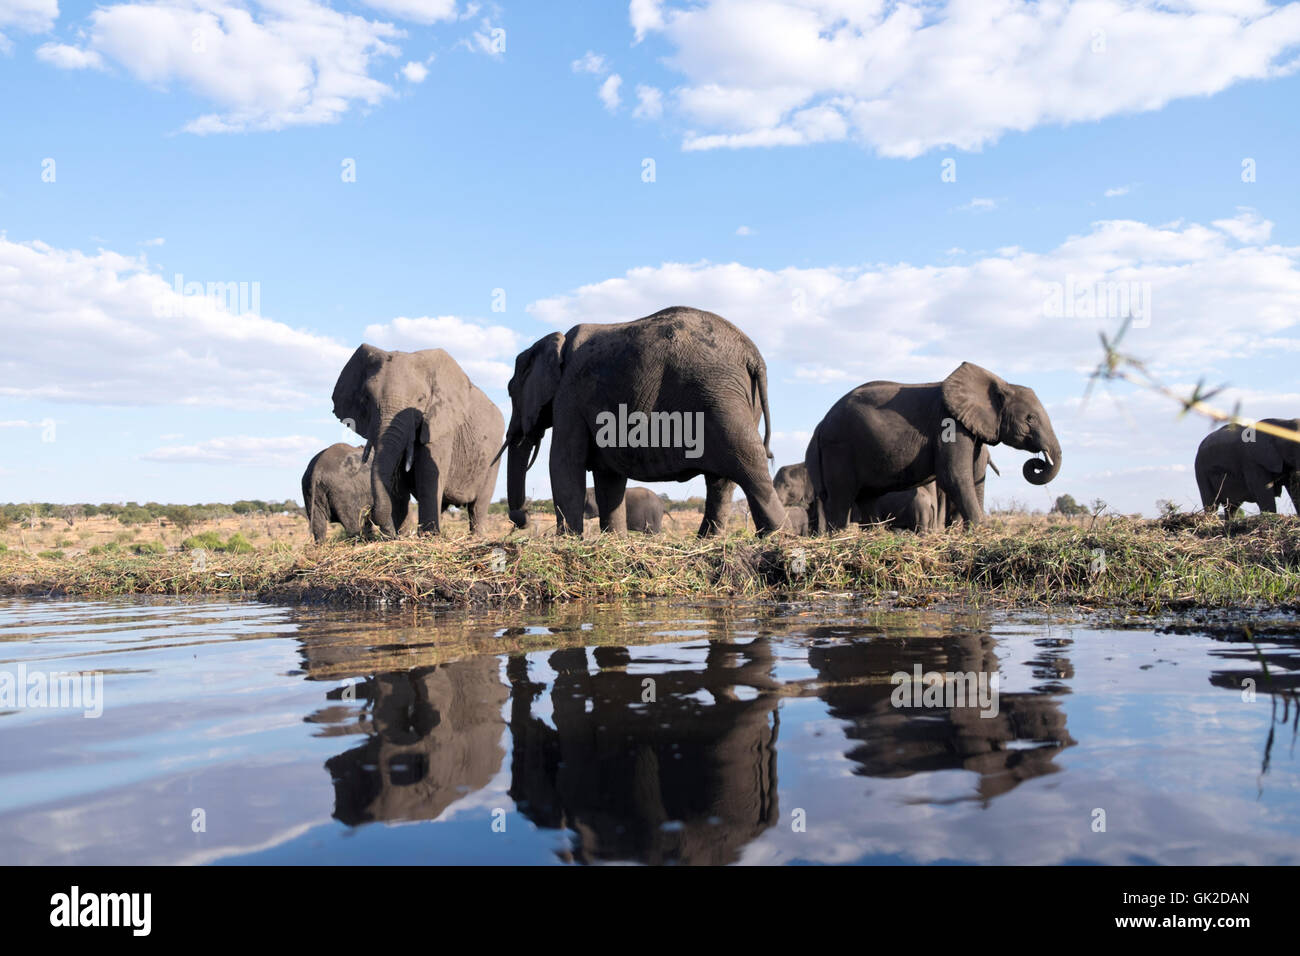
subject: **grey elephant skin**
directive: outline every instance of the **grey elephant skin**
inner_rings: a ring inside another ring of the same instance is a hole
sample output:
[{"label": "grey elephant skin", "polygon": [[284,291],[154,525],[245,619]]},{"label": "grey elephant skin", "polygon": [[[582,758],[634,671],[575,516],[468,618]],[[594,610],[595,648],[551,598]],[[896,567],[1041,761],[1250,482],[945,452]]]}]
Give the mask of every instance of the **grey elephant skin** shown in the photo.
[{"label": "grey elephant skin", "polygon": [[[337,443],[323,450],[311,459],[302,477],[303,502],[312,536],[318,544],[325,540],[331,522],[339,522],[349,536],[357,537],[370,532],[373,502],[370,466],[363,463],[363,448]],[[395,527],[401,528],[407,517],[410,498],[410,485],[407,473],[402,473],[392,503],[392,517]]]},{"label": "grey elephant skin", "polygon": [[887,493],[912,489],[934,480],[953,514],[973,526],[985,518],[973,475],[981,446],[1003,443],[1018,449],[1043,454],[1045,459],[1029,459],[1022,468],[1025,479],[1038,486],[1054,480],[1061,466],[1061,449],[1046,411],[1031,388],[1008,383],[980,366],[965,362],[941,382],[921,384],[868,382],[840,398],[816,427],[804,459],[828,528],[843,529],[855,504],[865,513],[873,500]]},{"label": "grey elephant skin", "polygon": [[470,381],[458,364],[441,348],[413,352],[387,351],[365,343],[356,350],[340,374],[333,392],[334,415],[367,440],[362,461],[370,459],[374,522],[387,537],[396,535],[394,504],[402,496],[403,472],[409,472],[410,491],[417,498],[420,532],[439,533],[441,512],[451,504],[467,508],[471,534],[484,527],[499,468],[493,454],[501,440],[505,420],[496,405]]},{"label": "grey elephant skin", "polygon": [[[665,511],[663,500],[649,489],[635,487],[627,489],[625,495],[626,527],[629,532],[640,532],[650,534],[660,534]],[[584,505],[584,518],[588,519],[598,517],[599,511],[596,501],[594,488],[587,488]]]},{"label": "grey elephant skin", "polygon": [[[1300,514],[1300,444],[1265,432],[1230,424],[1211,432],[1199,445],[1195,459],[1195,473],[1204,509],[1215,512],[1222,504],[1230,515],[1243,503],[1254,503],[1264,512],[1276,513],[1276,498],[1286,489],[1296,510]],[[1300,419],[1269,418],[1261,421],[1291,431],[1300,432]]]},{"label": "grey elephant skin", "polygon": [[[947,497],[938,487],[936,482],[932,481],[913,489],[886,494],[870,502],[861,516],[855,515],[853,520],[883,523],[896,530],[905,530],[923,533],[941,529],[955,523],[957,519],[955,509],[949,507]],[[1001,474],[991,460],[986,446],[981,446],[974,465],[974,477],[976,494],[980,507],[984,509],[986,474],[988,467]]]},{"label": "grey elephant skin", "polygon": [[[502,452],[508,451],[507,484],[511,519],[521,528],[528,524],[524,506],[525,477],[546,431],[551,428],[550,475],[558,533],[581,534],[586,471],[591,471],[602,531],[626,532],[625,490],[628,478],[646,482],[683,481],[703,474],[707,490],[700,536],[722,532],[732,494],[738,483],[749,501],[760,535],[781,528],[787,520],[767,472],[771,423],[767,397],[766,366],[756,346],[738,328],[715,314],[676,306],[635,321],[616,324],[580,324],[566,332],[547,335],[517,357],[509,389],[513,409]],[[651,427],[636,440],[598,441],[612,415],[650,415]],[[684,427],[702,421],[702,431],[686,444]],[[760,417],[767,421],[762,439],[757,430]]]}]

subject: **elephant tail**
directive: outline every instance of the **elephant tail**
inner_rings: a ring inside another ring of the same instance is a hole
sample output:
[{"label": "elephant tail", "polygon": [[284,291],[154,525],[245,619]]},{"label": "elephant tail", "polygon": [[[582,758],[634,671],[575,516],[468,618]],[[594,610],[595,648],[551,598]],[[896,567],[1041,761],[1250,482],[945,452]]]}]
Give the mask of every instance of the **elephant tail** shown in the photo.
[{"label": "elephant tail", "polygon": [[766,371],[765,363],[761,356],[756,356],[749,369],[752,389],[760,404],[765,424],[763,445],[768,459],[775,460],[770,448],[771,428],[771,417],[768,397]]},{"label": "elephant tail", "polygon": [[331,508],[326,491],[321,486],[317,470],[313,468],[310,482],[305,482],[304,497],[310,531],[314,540],[318,543],[323,542],[328,534],[331,512]]}]

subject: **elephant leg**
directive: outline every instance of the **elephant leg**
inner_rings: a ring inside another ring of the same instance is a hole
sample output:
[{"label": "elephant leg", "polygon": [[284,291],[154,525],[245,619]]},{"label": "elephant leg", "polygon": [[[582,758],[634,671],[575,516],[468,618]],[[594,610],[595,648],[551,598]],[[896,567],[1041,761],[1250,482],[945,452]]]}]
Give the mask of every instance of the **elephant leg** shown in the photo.
[{"label": "elephant leg", "polygon": [[[856,503],[856,496],[841,483],[829,484],[826,490],[826,498],[821,503],[825,526],[832,532],[843,530],[849,522]],[[864,510],[861,514],[864,522],[871,520],[871,513]]]},{"label": "elephant leg", "polygon": [[936,466],[935,491],[946,495],[946,507],[964,520],[968,527],[978,524],[984,519],[983,508],[975,487],[974,464],[976,451],[974,443],[969,437],[959,436],[955,442],[939,442],[940,449]]},{"label": "elephant leg", "polygon": [[393,502],[392,507],[392,518],[394,526],[399,535],[408,517],[410,505],[410,494],[403,491],[398,493]]},{"label": "elephant leg", "polygon": [[593,472],[594,491],[599,517],[599,525],[602,533],[610,532],[622,536],[627,534],[628,528],[626,498],[627,477],[608,472]]},{"label": "elephant leg", "polygon": [[563,427],[558,421],[553,432],[549,463],[552,493],[556,516],[556,534],[575,534],[581,538],[584,528],[585,480],[588,437],[585,430],[580,432],[571,426]]},{"label": "elephant leg", "polygon": [[1248,493],[1258,506],[1262,513],[1276,513],[1276,503],[1271,476],[1256,467],[1245,471],[1243,475]]},{"label": "elephant leg", "polygon": [[714,535],[724,531],[730,511],[731,498],[735,488],[735,483],[727,478],[715,475],[706,475],[706,498],[704,515],[697,534],[701,537]]},{"label": "elephant leg", "polygon": [[1288,478],[1285,483],[1285,487],[1294,509],[1299,516],[1300,514],[1300,475],[1293,475]]},{"label": "elephant leg", "polygon": [[415,485],[415,494],[418,504],[419,530],[421,534],[440,534],[442,503],[445,481],[431,448],[426,445],[417,445],[412,469]]},{"label": "elephant leg", "polygon": [[309,504],[308,510],[310,531],[316,543],[322,543],[327,536],[329,528],[329,508],[327,503],[314,501]]}]

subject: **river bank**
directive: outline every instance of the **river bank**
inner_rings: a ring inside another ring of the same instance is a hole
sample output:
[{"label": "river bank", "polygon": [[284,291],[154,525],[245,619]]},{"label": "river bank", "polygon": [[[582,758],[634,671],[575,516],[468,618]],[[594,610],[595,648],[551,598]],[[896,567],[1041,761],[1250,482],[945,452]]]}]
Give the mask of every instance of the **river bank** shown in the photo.
[{"label": "river bank", "polygon": [[545,602],[663,598],[784,599],[848,594],[901,607],[922,607],[940,603],[980,607],[1080,605],[1156,612],[1192,608],[1300,607],[1300,518],[1266,515],[1240,519],[1231,525],[1202,516],[1178,515],[1157,521],[1113,517],[1089,526],[999,522],[973,530],[923,536],[873,529],[820,538],[775,537],[764,540],[744,532],[704,541],[688,535],[593,537],[578,540],[517,534],[482,540],[451,538],[271,546],[246,552],[89,553],[66,557],[9,550],[0,553],[0,593],[38,595],[243,594],[274,602],[307,602],[346,606],[504,606]]}]

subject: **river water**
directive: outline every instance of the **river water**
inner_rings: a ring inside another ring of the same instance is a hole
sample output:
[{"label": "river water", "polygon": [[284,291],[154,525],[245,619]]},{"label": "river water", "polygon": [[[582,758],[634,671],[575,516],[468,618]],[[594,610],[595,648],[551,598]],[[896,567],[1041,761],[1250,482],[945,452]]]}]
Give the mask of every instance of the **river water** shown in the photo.
[{"label": "river water", "polygon": [[1300,761],[1295,752],[1293,694],[1300,658],[1292,641],[1096,628],[1069,616],[873,611],[850,604],[571,606],[536,612],[363,614],[223,601],[96,601],[0,599],[0,864],[204,863],[1068,863],[1293,864],[1300,861]]}]

